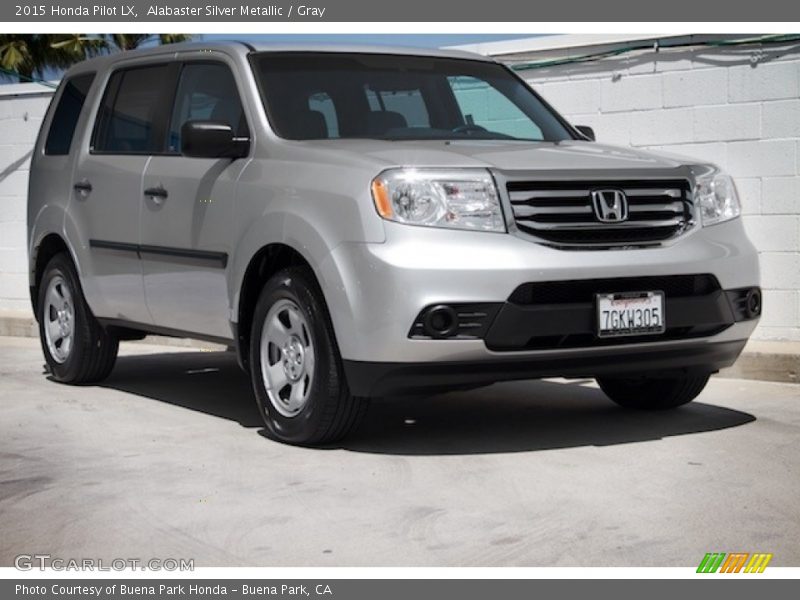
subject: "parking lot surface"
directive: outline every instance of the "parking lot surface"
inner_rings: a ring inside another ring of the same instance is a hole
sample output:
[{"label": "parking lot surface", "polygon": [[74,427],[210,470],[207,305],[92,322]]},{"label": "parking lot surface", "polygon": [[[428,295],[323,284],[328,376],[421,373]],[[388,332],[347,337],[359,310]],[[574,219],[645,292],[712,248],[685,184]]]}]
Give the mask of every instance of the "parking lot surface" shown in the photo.
[{"label": "parking lot surface", "polygon": [[361,431],[334,447],[313,449],[285,446],[265,438],[246,377],[231,354],[126,343],[112,376],[100,386],[70,387],[47,380],[37,339],[0,338],[0,566],[11,566],[17,554],[46,553],[63,558],[190,558],[199,566],[696,566],[706,552],[772,552],[774,566],[800,566],[800,385],[715,378],[694,404],[666,413],[629,412],[615,406],[589,380],[504,383],[473,391],[373,403]]}]

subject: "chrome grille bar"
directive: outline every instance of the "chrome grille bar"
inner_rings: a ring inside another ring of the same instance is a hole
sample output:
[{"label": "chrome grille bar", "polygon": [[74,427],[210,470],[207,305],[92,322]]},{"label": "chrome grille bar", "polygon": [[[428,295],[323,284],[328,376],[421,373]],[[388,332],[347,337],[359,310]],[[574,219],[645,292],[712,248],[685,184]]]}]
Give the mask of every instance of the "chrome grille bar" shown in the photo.
[{"label": "chrome grille bar", "polygon": [[[586,246],[614,246],[644,243],[651,244],[680,235],[693,224],[693,209],[689,180],[673,179],[669,180],[630,180],[620,181],[598,180],[576,181],[510,181],[506,186],[517,226],[520,231],[540,238],[551,245]],[[595,214],[592,196],[593,190],[621,190],[627,199],[627,218],[620,222],[601,222]]]},{"label": "chrome grille bar", "polygon": [[[683,216],[668,219],[627,221],[619,223],[602,223],[602,229],[620,229],[650,227],[668,227],[677,226],[684,222]],[[580,229],[598,229],[598,221],[555,223],[534,221],[530,219],[517,219],[518,224],[529,224],[529,226],[544,230],[548,230],[569,229],[573,230]]]}]

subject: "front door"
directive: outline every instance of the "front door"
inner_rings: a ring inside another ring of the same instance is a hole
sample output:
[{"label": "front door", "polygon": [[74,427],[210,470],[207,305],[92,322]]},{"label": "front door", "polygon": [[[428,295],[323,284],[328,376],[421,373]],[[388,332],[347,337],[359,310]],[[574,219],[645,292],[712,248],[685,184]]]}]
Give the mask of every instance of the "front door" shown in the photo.
[{"label": "front door", "polygon": [[232,339],[226,269],[230,255],[235,213],[234,208],[236,180],[248,160],[189,158],[180,155],[180,130],[186,120],[220,121],[231,125],[238,136],[247,137],[249,131],[233,72],[226,63],[206,60],[186,61],[181,68],[169,125],[166,154],[153,157],[146,167],[143,186],[143,207],[141,215],[141,254],[147,303],[155,324],[161,327],[217,338]]}]

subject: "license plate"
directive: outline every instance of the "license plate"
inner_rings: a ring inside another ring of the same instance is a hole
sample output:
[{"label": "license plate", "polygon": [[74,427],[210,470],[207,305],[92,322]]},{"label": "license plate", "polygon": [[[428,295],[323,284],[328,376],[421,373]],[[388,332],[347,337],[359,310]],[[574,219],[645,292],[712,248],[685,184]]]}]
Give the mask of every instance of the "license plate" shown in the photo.
[{"label": "license plate", "polygon": [[627,336],[664,333],[665,327],[664,302],[664,294],[660,291],[648,291],[644,292],[633,292],[600,294],[596,295],[598,323],[597,333],[598,337],[608,337]]}]

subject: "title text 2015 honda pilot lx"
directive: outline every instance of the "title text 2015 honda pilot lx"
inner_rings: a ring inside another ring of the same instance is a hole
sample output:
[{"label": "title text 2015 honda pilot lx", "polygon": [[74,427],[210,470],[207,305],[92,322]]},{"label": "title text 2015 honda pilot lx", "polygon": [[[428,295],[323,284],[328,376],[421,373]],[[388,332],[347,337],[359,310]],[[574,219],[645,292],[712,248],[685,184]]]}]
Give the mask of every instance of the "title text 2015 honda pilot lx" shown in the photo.
[{"label": "title text 2015 honda pilot lx", "polygon": [[249,372],[259,408],[272,437],[294,443],[317,443],[341,438],[358,423],[368,398],[485,385],[496,381],[554,376],[595,377],[608,397],[625,407],[666,409],[689,402],[702,390],[711,373],[734,362],[757,323],[761,308],[757,254],[742,228],[738,196],[732,180],[711,164],[595,143],[590,129],[571,126],[506,66],[466,53],[385,48],[259,47],[236,43],[179,45],[102,57],[78,64],[66,74],[47,113],[32,160],[28,212],[31,295],[51,376],[68,384],[102,380],[112,370],[119,342],[150,332],[218,341],[236,347],[241,366]]}]

